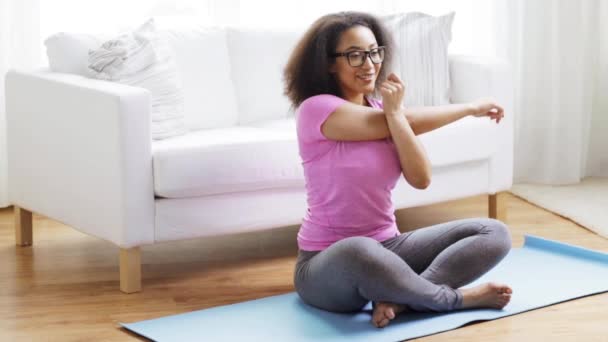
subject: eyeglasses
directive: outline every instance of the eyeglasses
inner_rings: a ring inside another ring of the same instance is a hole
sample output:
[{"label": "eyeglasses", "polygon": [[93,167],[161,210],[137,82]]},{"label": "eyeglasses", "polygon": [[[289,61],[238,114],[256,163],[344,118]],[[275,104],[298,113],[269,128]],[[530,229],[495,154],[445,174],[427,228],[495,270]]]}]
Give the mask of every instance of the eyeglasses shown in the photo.
[{"label": "eyeglasses", "polygon": [[368,56],[369,56],[373,64],[378,64],[384,61],[384,54],[385,46],[379,46],[379,47],[368,50],[370,51],[358,50],[340,53],[335,53],[330,56],[337,57],[346,56],[348,61],[349,65],[353,67],[358,67],[364,64]]}]

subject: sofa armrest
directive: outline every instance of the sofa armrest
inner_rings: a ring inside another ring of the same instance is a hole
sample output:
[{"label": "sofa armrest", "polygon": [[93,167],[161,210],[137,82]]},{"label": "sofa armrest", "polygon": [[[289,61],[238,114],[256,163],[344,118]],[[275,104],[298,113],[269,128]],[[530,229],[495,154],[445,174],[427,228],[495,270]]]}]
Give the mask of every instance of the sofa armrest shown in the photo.
[{"label": "sofa armrest", "polygon": [[12,70],[6,74],[6,98],[9,198],[11,203],[64,223],[83,232],[109,241],[123,248],[133,247],[154,242],[154,199],[150,123],[150,93],[145,89],[68,74],[54,73],[45,69],[27,72]]},{"label": "sofa armrest", "polygon": [[513,183],[514,109],[514,88],[509,64],[505,61],[490,57],[483,57],[456,55],[449,55],[451,90],[450,99],[451,103],[465,103],[483,97],[493,97],[504,110],[504,117],[496,127],[495,135],[497,140],[496,150],[490,158],[489,166],[489,193],[491,194],[510,189]]}]

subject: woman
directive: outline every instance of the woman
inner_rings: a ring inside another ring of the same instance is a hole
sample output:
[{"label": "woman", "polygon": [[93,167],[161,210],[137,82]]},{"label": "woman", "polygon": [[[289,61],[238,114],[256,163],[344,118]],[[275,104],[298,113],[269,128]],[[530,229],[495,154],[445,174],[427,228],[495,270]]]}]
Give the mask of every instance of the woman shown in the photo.
[{"label": "woman", "polygon": [[439,312],[477,307],[502,308],[509,302],[512,291],[509,286],[493,282],[466,289],[458,288],[477,279],[501,261],[511,248],[509,229],[502,222],[486,218],[464,219],[436,225],[401,234],[397,228],[391,198],[391,192],[402,173],[410,185],[418,189],[428,188],[431,180],[431,167],[424,149],[416,135],[432,130],[469,115],[490,117],[498,123],[503,116],[503,109],[490,100],[481,99],[472,103],[410,109],[401,106],[405,91],[401,79],[381,66],[389,65],[392,52],[391,39],[376,17],[358,12],[344,12],[323,16],[313,24],[295,48],[285,69],[286,94],[297,109],[297,126],[299,146],[306,182],[308,209],[298,234],[299,253],[293,281],[300,297],[310,305],[333,312],[351,312],[360,310],[371,300],[373,304],[372,324],[383,328],[398,314],[407,311],[428,311]]}]

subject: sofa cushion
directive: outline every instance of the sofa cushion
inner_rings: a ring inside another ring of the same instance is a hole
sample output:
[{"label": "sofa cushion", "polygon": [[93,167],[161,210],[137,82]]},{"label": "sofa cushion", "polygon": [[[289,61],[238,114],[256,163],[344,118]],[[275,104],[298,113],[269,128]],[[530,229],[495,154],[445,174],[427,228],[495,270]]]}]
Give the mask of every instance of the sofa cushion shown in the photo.
[{"label": "sofa cushion", "polygon": [[191,130],[226,127],[237,125],[238,115],[237,102],[233,84],[231,79],[230,60],[226,40],[226,30],[221,28],[203,27],[193,24],[183,24],[175,28],[174,23],[168,24],[160,20],[160,34],[166,38],[173,48],[182,82],[185,100],[184,105],[187,126]]},{"label": "sofa cushion", "polygon": [[265,120],[284,118],[290,111],[290,103],[283,93],[284,86],[283,81],[283,69],[288,61],[289,55],[305,30],[284,29],[240,28],[228,28],[227,33],[232,75],[238,100],[239,114],[239,124],[244,125]]},{"label": "sofa cushion", "polygon": [[189,197],[277,188],[304,187],[304,179],[297,148],[295,129],[292,130],[233,126],[235,127],[201,130],[178,137],[153,143],[153,161],[155,194],[160,197],[175,198]]},{"label": "sofa cushion", "polygon": [[[294,117],[264,121],[246,126],[238,126],[227,128],[202,130],[185,135],[153,143],[153,159],[155,192],[158,197],[179,198],[278,188],[305,187],[304,176],[298,149]],[[451,124],[419,136],[427,151],[433,168],[486,159],[496,150],[496,143],[493,137],[497,128],[495,122],[481,118],[467,117]]]},{"label": "sofa cushion", "polygon": [[[430,132],[418,136],[425,147],[433,167],[439,167],[488,158],[495,151],[497,146],[494,138],[497,128],[496,122],[481,118],[467,117]],[[251,124],[249,126],[268,130],[295,131],[295,118],[290,117],[284,119],[272,120]]]},{"label": "sofa cushion", "polygon": [[88,58],[88,51],[91,49],[97,49],[103,42],[112,37],[110,33],[102,34],[90,34],[78,33],[58,32],[46,38],[44,42],[48,59],[48,63],[51,70],[56,72],[77,74],[83,76],[88,76],[87,68]]},{"label": "sofa cushion", "polygon": [[497,147],[497,143],[495,138],[498,127],[495,122],[486,118],[466,117],[437,129],[418,136],[420,140],[424,145],[433,168],[448,166],[460,163],[475,161],[489,158],[495,151]]}]

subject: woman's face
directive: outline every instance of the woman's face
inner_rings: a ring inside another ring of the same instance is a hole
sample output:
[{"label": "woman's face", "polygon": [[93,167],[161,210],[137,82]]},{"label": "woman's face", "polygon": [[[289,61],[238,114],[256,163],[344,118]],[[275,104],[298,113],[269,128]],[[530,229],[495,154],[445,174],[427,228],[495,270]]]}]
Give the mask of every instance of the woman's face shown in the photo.
[{"label": "woman's face", "polygon": [[[335,63],[330,68],[330,73],[334,74],[342,92],[347,97],[354,97],[360,94],[371,94],[374,90],[376,80],[382,65],[381,63],[377,64],[372,63],[370,56],[367,55],[362,65],[358,66],[350,66],[347,56],[335,57]],[[338,41],[335,53],[343,53],[351,51],[368,51],[378,46],[376,39],[372,31],[368,28],[364,26],[354,26],[342,33]]]}]

